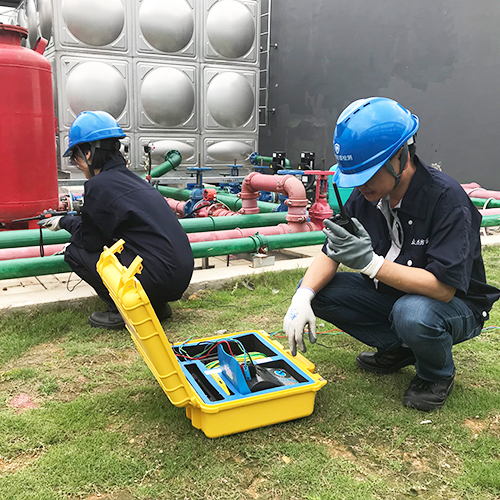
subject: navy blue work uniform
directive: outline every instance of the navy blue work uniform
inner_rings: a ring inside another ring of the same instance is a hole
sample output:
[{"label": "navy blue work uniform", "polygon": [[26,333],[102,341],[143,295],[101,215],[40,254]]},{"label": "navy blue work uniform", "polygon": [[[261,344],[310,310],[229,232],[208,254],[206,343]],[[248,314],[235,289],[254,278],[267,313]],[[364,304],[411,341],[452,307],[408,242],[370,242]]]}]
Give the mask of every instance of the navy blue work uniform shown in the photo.
[{"label": "navy blue work uniform", "polygon": [[67,216],[61,219],[60,226],[71,233],[70,243],[65,252],[65,260],[76,274],[93,287],[101,299],[115,310],[114,304],[96,269],[96,265],[104,246],[111,247],[118,239],[123,239],[125,243],[123,251],[116,256],[124,266],[129,266],[138,254],[143,260],[143,270],[137,277],[143,286],[153,306],[157,311],[164,303],[179,299],[189,284],[193,272],[194,262],[192,251],[186,234],[173,211],[161,194],[148,183],[127,169],[124,158],[109,160],[99,173],[86,182],[84,188],[84,203],[80,217],[74,216]]},{"label": "navy blue work uniform", "polygon": [[395,211],[403,238],[396,253],[389,259],[392,244],[387,217],[375,203],[368,202],[358,189],[354,189],[345,206],[347,212],[361,222],[370,236],[375,253],[404,266],[422,268],[432,273],[439,281],[457,289],[454,298],[448,303],[418,295],[407,294],[361,274],[340,272],[313,299],[312,306],[316,315],[332,323],[358,339],[382,352],[394,349],[404,343],[415,353],[417,374],[423,379],[433,382],[454,376],[454,366],[451,353],[452,345],[469,339],[479,334],[493,304],[500,296],[500,290],[487,284],[481,252],[480,230],[481,216],[459,183],[436,169],[426,166],[415,156],[413,160],[417,168],[399,207]]}]

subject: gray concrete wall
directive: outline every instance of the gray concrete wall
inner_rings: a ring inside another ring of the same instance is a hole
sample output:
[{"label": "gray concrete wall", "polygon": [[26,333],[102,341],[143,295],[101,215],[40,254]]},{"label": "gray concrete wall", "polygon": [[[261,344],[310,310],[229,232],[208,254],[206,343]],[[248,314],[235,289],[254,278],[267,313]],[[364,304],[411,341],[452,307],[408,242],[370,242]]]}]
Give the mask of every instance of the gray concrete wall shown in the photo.
[{"label": "gray concrete wall", "polygon": [[417,151],[423,162],[441,162],[443,170],[461,182],[477,182],[486,188],[500,190],[499,146],[500,142],[500,2],[496,0],[308,0],[274,0],[272,6],[272,42],[279,45],[271,53],[269,106],[277,111],[269,116],[269,125],[260,129],[260,152],[268,155],[274,150],[284,150],[295,165],[302,150],[315,151],[318,164],[324,156],[327,169],[334,163],[332,137],[337,117],[350,102],[360,97],[383,96],[395,99],[419,116],[421,123],[417,141]]}]

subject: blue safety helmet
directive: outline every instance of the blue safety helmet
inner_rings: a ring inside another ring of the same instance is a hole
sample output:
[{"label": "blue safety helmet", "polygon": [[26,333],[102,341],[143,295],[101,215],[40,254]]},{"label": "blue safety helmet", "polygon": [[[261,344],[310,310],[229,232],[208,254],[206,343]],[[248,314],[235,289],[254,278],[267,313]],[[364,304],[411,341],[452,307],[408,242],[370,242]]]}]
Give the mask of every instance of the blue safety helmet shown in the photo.
[{"label": "blue safety helmet", "polygon": [[73,148],[80,144],[93,142],[111,138],[122,139],[125,135],[122,129],[112,115],[104,111],[84,111],[77,116],[70,127],[69,136],[69,145],[62,157],[67,157],[71,156]]},{"label": "blue safety helmet", "polygon": [[[346,188],[363,186],[384,164],[396,179],[395,187],[399,182],[400,175],[396,175],[389,160],[404,146],[407,152],[407,145],[417,131],[419,124],[419,119],[394,100],[380,97],[373,97],[354,101],[341,114],[337,121],[333,140],[334,150],[338,165],[333,181],[340,187]],[[406,162],[406,154],[404,160],[403,169]]]}]

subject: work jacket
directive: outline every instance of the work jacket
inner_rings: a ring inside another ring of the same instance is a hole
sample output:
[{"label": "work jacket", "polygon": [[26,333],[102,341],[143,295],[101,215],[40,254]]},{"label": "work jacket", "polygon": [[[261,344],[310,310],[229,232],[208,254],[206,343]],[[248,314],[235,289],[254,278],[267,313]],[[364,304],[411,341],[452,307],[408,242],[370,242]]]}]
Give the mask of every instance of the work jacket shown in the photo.
[{"label": "work jacket", "polygon": [[[389,259],[401,265],[425,269],[433,274],[439,281],[457,289],[456,296],[468,304],[481,320],[486,320],[493,304],[500,296],[500,290],[487,284],[481,252],[480,230],[481,216],[459,183],[444,173],[424,164],[415,156],[416,171],[400,204],[395,210],[401,226],[403,235],[402,247],[396,257]],[[354,189],[345,206],[347,213],[361,222],[370,236],[375,254],[386,257],[391,249],[391,237],[387,220],[377,203],[368,202],[358,189]],[[402,296],[402,292],[379,282],[377,286],[380,293]]]},{"label": "work jacket", "polygon": [[67,216],[61,219],[61,227],[71,233],[71,243],[79,246],[92,255],[102,252],[104,245],[109,247],[119,239],[125,240],[124,250],[118,257],[123,265],[128,266],[138,254],[143,260],[143,273],[147,273],[149,279],[163,291],[166,301],[178,300],[189,284],[194,266],[193,254],[186,234],[173,211],[162,195],[147,182],[128,170],[123,158],[117,158],[106,163],[99,173],[86,182],[84,188],[84,202],[80,217]]}]

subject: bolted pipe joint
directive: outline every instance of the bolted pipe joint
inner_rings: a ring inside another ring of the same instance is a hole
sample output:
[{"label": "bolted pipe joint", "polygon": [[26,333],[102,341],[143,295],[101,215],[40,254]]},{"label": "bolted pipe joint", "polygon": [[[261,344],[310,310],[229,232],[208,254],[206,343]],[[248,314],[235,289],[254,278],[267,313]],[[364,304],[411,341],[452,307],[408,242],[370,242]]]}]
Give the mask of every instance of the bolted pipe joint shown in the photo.
[{"label": "bolted pipe joint", "polygon": [[300,208],[302,207],[306,207],[309,205],[309,201],[306,197],[306,199],[302,198],[289,198],[283,202],[289,207],[296,207]]},{"label": "bolted pipe joint", "polygon": [[305,213],[303,214],[293,214],[289,213],[286,217],[287,223],[296,222],[302,223],[307,222],[308,218],[308,217]]}]

